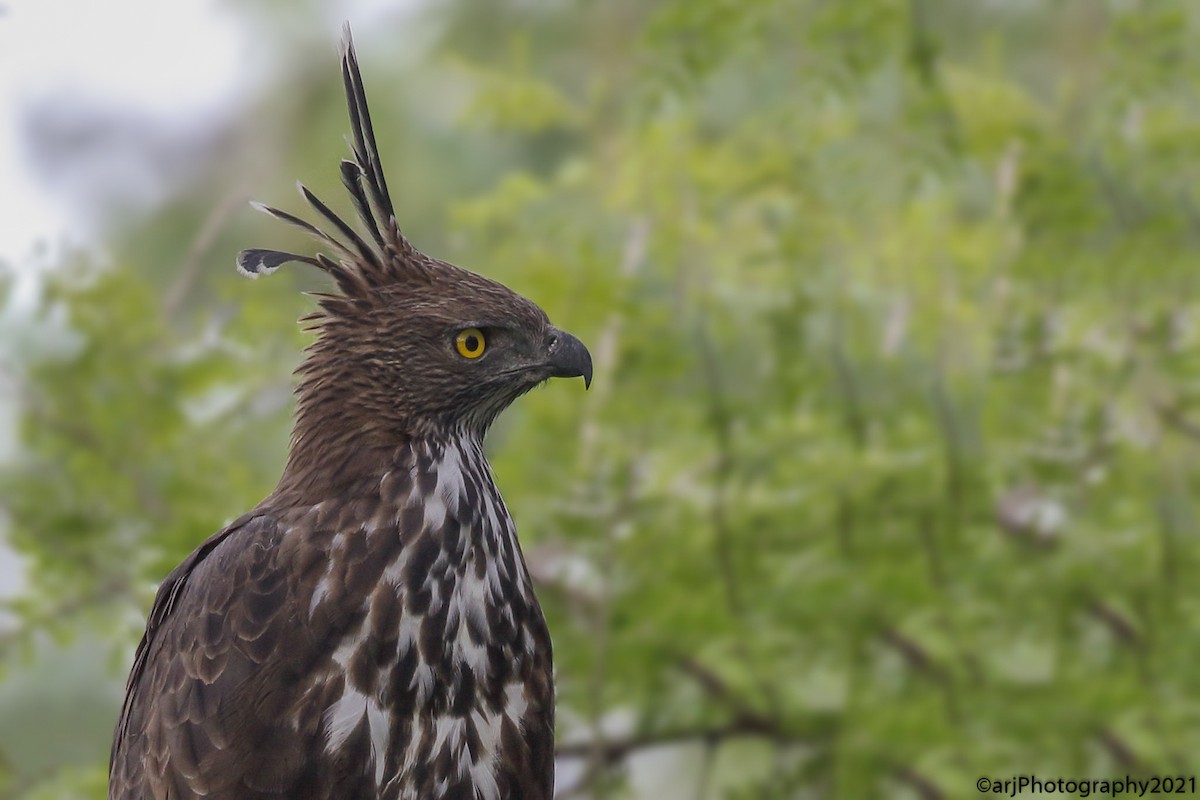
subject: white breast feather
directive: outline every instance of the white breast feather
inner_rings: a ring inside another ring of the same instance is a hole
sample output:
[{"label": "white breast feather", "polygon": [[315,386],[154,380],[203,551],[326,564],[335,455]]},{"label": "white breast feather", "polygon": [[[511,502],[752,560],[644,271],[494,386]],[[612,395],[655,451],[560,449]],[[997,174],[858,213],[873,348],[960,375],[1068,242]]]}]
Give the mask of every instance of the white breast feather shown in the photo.
[{"label": "white breast feather", "polygon": [[[488,669],[487,645],[471,642],[467,619],[481,622],[487,605],[501,599],[502,581],[497,539],[515,534],[506,509],[493,488],[485,484],[480,500],[484,503],[481,531],[487,562],[483,579],[476,577],[473,563],[468,563],[447,597],[443,595],[438,581],[429,580],[431,614],[449,603],[447,618],[455,628],[446,632],[450,657],[484,680]],[[493,715],[476,706],[469,716],[481,740],[477,759],[472,757],[465,738],[465,719],[453,715],[423,721],[432,724],[435,741],[432,752],[435,756],[447,747],[460,777],[470,776],[478,800],[500,800],[495,768],[503,721],[507,717],[520,729],[528,705],[524,685],[516,680],[505,687],[505,711]],[[410,495],[405,505],[424,502],[424,522],[430,532],[442,529],[449,515],[458,516],[466,490],[463,456],[486,477],[490,474],[481,448],[475,442],[459,442],[446,447],[436,467],[436,490],[429,496]],[[324,720],[329,751],[339,749],[364,717],[368,720],[377,784],[382,784],[389,733],[388,715],[377,697],[369,697],[348,686],[342,696],[326,712]],[[425,705],[432,693],[436,673],[431,665],[418,658],[409,688],[415,690],[418,709]],[[422,618],[403,613],[399,622],[397,657],[418,646]],[[341,641],[333,656],[343,670],[371,630],[369,619]],[[406,593],[405,572],[409,554],[406,549],[384,570],[381,581],[393,587],[403,604]],[[411,737],[392,780],[409,772],[416,764],[420,736]],[[314,590],[309,616],[329,593],[330,579],[328,570]],[[444,574],[448,555],[440,553],[431,570],[431,575]],[[445,793],[449,784],[444,780],[433,790],[437,797]],[[523,598],[527,595],[523,580],[513,581]],[[465,524],[460,534],[469,541],[474,531]],[[513,621],[511,609],[503,605],[501,612],[509,622]],[[344,534],[336,536],[333,547],[343,546]],[[415,531],[400,532],[405,538],[416,535]],[[423,729],[422,721],[416,720],[415,730]]]}]

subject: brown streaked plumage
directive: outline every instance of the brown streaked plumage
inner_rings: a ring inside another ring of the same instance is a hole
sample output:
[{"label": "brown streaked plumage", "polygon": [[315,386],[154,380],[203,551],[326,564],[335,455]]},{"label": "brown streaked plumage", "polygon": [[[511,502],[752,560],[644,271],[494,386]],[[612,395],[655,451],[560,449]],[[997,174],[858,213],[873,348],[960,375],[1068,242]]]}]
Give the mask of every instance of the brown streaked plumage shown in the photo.
[{"label": "brown streaked plumage", "polygon": [[204,542],[161,584],[130,674],[111,754],[109,800],[335,798],[549,800],[553,792],[553,687],[549,636],[506,508],[496,488],[480,442],[494,418],[521,394],[551,377],[591,376],[590,356],[579,340],[551,326],[542,309],[494,281],[427,256],[414,249],[395,224],[348,27],[341,56],[354,139],[340,172],[367,235],[360,235],[302,186],[300,191],[330,227],[328,233],[282,210],[259,208],[316,236],[333,255],[304,256],[261,248],[240,254],[238,269],[254,278],[293,260],[315,265],[333,277],[339,291],[318,296],[319,311],[305,319],[318,334],[298,372],[298,405],[290,455],[277,488],[259,506]]}]

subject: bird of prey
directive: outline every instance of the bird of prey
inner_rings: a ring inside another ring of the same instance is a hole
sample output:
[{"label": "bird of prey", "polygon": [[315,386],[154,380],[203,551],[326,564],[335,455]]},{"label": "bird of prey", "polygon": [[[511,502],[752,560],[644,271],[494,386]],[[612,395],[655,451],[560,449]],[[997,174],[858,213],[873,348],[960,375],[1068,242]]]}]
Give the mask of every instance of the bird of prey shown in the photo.
[{"label": "bird of prey", "polygon": [[165,579],[158,591],[130,675],[110,757],[109,800],[222,800],[338,798],[549,800],[553,794],[553,693],[550,637],[508,512],[494,482],[481,442],[492,421],[515,399],[551,377],[591,377],[591,355],[577,338],[553,326],[539,306],[492,280],[418,252],[397,226],[377,149],[356,56],[347,27],[340,51],[352,133],[340,174],[363,226],[361,234],[301,185],[301,193],[327,224],[324,230],[276,208],[260,209],[315,236],[329,252],[311,256],[266,249],[247,249],[238,256],[238,270],[254,278],[293,260],[314,265],[331,276],[338,290],[317,296],[319,310],[305,319],[317,333],[298,371],[297,408],[288,461],[276,489],[254,509],[205,541]]}]

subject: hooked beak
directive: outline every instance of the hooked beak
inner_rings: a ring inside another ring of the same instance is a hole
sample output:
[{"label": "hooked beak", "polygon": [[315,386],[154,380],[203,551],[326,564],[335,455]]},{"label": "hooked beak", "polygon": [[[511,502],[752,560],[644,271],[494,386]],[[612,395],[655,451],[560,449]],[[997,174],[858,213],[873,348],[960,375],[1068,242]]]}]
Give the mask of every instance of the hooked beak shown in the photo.
[{"label": "hooked beak", "polygon": [[552,370],[551,377],[584,377],[585,389],[590,388],[592,377],[592,361],[589,351],[578,338],[562,330],[550,327],[547,337],[547,358],[546,365]]}]

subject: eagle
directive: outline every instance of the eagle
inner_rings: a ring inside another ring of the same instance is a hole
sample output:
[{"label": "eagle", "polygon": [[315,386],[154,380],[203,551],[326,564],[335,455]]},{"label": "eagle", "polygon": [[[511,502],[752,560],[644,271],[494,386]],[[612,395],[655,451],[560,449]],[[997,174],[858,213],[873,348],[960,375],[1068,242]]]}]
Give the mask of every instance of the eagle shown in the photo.
[{"label": "eagle", "polygon": [[289,453],[279,484],[259,505],[206,540],[165,578],[157,592],[131,671],[111,751],[109,800],[295,800],[336,798],[551,800],[554,781],[554,695],[551,642],[511,518],[495,484],[482,442],[493,420],[517,398],[552,377],[592,377],[591,355],[578,338],[553,326],[539,306],[493,280],[418,252],[396,224],[348,25],[339,50],[352,134],[339,174],[362,224],[358,231],[301,184],[300,192],[324,222],[321,228],[278,208],[255,207],[316,237],[325,251],[312,256],[269,249],[247,249],[238,254],[238,271],[255,278],[292,261],[313,265],[329,275],[337,289],[316,295],[317,311],[303,319],[316,334],[297,370],[297,403]]}]

